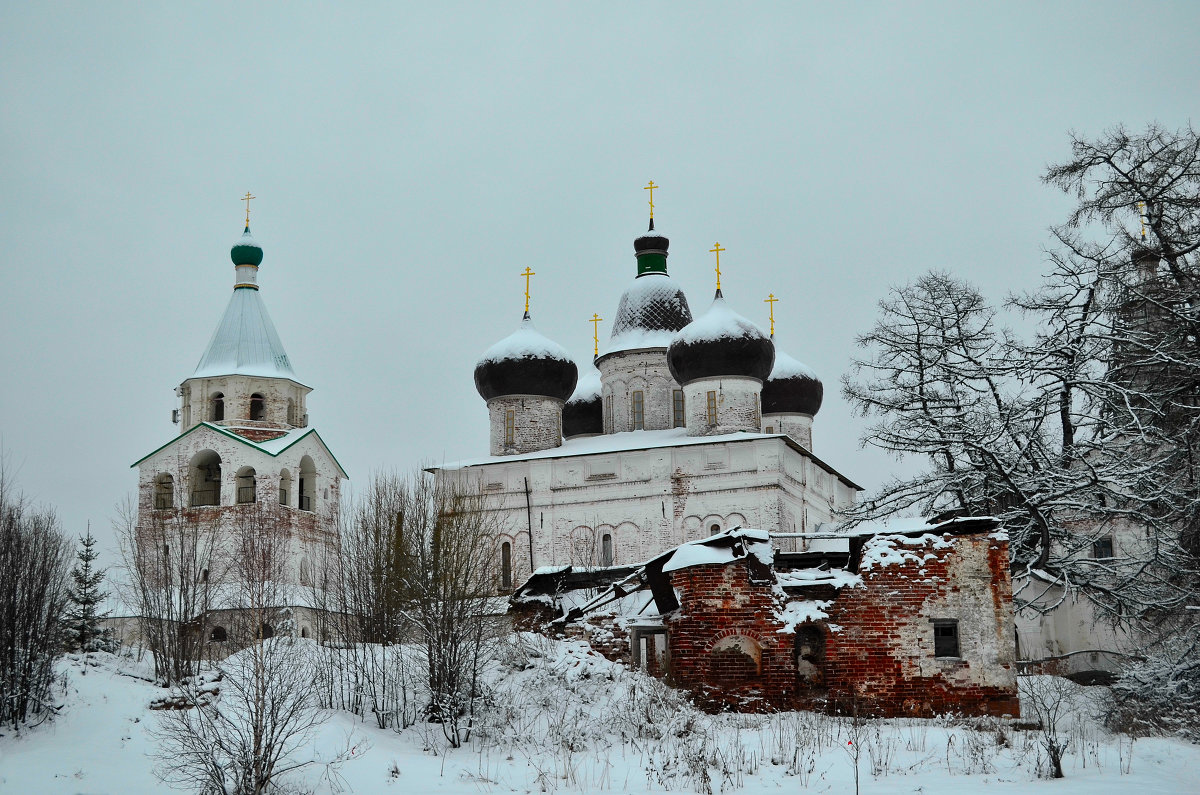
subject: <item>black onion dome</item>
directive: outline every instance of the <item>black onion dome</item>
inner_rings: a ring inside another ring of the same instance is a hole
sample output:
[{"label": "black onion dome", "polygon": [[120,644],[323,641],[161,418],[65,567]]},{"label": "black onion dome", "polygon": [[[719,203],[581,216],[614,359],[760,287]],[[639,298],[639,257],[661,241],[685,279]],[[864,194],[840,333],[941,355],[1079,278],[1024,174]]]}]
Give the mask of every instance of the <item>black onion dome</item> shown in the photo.
[{"label": "black onion dome", "polygon": [[601,395],[601,380],[599,371],[589,366],[589,371],[580,377],[574,392],[564,405],[563,414],[563,434],[566,438],[587,434],[603,434],[603,421]]},{"label": "black onion dome", "polygon": [[711,308],[676,335],[668,350],[668,366],[673,377],[681,384],[703,378],[729,376],[746,376],[765,381],[770,374],[774,361],[774,345],[761,329],[729,308],[719,292]]},{"label": "black onion dome", "polygon": [[815,416],[821,407],[823,399],[823,384],[810,368],[785,353],[776,350],[774,367],[762,390],[762,410],[763,414],[780,413],[798,413]]},{"label": "black onion dome", "polygon": [[648,231],[634,240],[635,253],[638,255],[649,253],[660,253],[664,254],[668,253],[669,245],[669,239],[660,233],[655,231],[653,219],[651,218]]},{"label": "black onion dome", "polygon": [[538,395],[565,400],[575,388],[577,379],[577,368],[566,349],[537,332],[527,313],[518,330],[491,347],[477,363],[473,374],[477,390],[485,400],[506,395]]}]

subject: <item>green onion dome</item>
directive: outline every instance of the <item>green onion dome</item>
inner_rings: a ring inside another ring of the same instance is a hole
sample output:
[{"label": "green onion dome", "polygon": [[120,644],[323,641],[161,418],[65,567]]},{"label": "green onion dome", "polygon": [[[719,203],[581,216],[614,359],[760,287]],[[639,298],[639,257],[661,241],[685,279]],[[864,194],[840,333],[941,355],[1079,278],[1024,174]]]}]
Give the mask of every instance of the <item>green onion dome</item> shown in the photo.
[{"label": "green onion dome", "polygon": [[231,258],[235,266],[259,266],[263,258],[263,250],[252,236],[247,225],[243,234],[233,246],[231,250]]}]

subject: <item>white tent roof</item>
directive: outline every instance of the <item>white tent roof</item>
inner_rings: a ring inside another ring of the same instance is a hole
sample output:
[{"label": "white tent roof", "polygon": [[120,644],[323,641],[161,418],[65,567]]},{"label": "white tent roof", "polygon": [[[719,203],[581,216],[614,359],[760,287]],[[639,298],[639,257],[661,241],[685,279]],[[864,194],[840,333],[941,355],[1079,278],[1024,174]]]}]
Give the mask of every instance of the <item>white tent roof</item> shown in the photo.
[{"label": "white tent roof", "polygon": [[227,308],[191,378],[215,377],[232,374],[296,379],[289,359],[257,289],[249,287],[239,287],[234,290]]}]

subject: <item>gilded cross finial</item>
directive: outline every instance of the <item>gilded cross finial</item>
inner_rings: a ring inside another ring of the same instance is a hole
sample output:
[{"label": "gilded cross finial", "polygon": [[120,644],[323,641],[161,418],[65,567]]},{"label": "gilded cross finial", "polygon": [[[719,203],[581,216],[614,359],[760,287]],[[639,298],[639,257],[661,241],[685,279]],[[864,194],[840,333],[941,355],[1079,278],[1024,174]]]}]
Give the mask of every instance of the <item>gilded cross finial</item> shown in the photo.
[{"label": "gilded cross finial", "polygon": [[246,227],[248,228],[249,224],[250,210],[250,200],[257,198],[247,191],[245,195],[242,199],[246,202]]},{"label": "gilded cross finial", "polygon": [[650,191],[649,205],[650,211],[650,218],[653,219],[654,213],[653,191],[661,186],[657,186],[652,180],[642,189]]},{"label": "gilded cross finial", "polygon": [[598,323],[604,319],[599,317],[598,313],[594,313],[592,318],[589,320],[593,323],[594,331],[593,329],[594,345],[594,356],[598,356]]},{"label": "gilded cross finial", "polygon": [[1143,242],[1146,240],[1146,227],[1145,206],[1145,202],[1139,200],[1137,203],[1139,218],[1141,238]]},{"label": "gilded cross finial", "polygon": [[521,274],[525,279],[525,312],[528,313],[530,300],[530,277],[536,275],[528,265],[525,271]]},{"label": "gilded cross finial", "polygon": [[774,296],[771,292],[767,299],[763,300],[769,304],[770,314],[770,335],[774,337],[774,316],[773,312],[774,308],[774,303],[780,300]]},{"label": "gilded cross finial", "polygon": [[721,273],[720,269],[719,256],[720,252],[726,250],[720,246],[719,242],[716,242],[713,249],[709,249],[710,253],[715,253],[716,257],[716,265],[715,269],[716,275],[716,284],[717,290],[721,290],[720,283],[720,279]]}]

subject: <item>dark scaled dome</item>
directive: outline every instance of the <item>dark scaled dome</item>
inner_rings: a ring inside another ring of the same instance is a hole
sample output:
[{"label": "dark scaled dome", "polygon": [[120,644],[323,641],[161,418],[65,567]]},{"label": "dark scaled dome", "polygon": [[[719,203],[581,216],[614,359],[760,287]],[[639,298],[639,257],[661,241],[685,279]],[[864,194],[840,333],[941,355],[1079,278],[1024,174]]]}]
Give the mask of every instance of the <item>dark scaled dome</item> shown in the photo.
[{"label": "dark scaled dome", "polygon": [[477,391],[486,400],[505,395],[537,395],[565,400],[575,388],[577,380],[577,368],[566,349],[542,335],[533,327],[530,317],[526,314],[519,329],[490,348],[476,364],[474,376]]},{"label": "dark scaled dome", "polygon": [[574,392],[564,405],[562,425],[564,437],[569,438],[580,435],[603,433],[603,421],[601,395],[601,379],[599,371],[590,366],[580,378]]},{"label": "dark scaled dome", "polygon": [[263,250],[252,236],[247,225],[243,234],[231,249],[231,258],[235,266],[249,265],[256,266],[260,265],[263,258]]},{"label": "dark scaled dome", "polygon": [[718,290],[717,296],[709,310],[676,334],[668,350],[668,366],[673,377],[681,384],[703,378],[729,376],[746,376],[765,381],[770,374],[774,361],[774,345],[765,333],[754,324],[730,309]]},{"label": "dark scaled dome", "polygon": [[774,367],[762,390],[762,414],[781,413],[798,413],[815,416],[821,407],[823,398],[823,385],[814,371],[802,363],[783,352],[776,350]]}]

